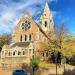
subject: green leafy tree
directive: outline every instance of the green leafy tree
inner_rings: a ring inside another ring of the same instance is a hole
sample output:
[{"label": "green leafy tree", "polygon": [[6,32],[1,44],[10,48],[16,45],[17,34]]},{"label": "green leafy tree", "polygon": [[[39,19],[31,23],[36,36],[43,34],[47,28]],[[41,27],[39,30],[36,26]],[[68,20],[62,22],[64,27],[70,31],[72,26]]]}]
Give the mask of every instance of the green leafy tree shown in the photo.
[{"label": "green leafy tree", "polygon": [[35,57],[35,58],[31,60],[31,64],[32,66],[33,72],[35,72],[39,69],[39,65],[40,61],[39,57]]}]

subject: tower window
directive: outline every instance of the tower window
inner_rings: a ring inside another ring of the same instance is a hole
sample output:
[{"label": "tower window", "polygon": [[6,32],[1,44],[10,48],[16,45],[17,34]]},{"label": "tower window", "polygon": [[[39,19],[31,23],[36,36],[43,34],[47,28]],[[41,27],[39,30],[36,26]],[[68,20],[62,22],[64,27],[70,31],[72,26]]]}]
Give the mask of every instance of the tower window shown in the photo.
[{"label": "tower window", "polygon": [[47,21],[45,21],[45,27],[47,27]]},{"label": "tower window", "polygon": [[47,15],[45,14],[44,14],[45,16]]},{"label": "tower window", "polygon": [[40,21],[41,26],[42,25],[42,21]]},{"label": "tower window", "polygon": [[20,41],[22,41],[22,34],[20,37]]},{"label": "tower window", "polygon": [[27,41],[27,35],[25,35],[25,41]]},{"label": "tower window", "polygon": [[52,20],[49,21],[52,22]]},{"label": "tower window", "polygon": [[29,36],[29,40],[31,41],[31,33]]}]

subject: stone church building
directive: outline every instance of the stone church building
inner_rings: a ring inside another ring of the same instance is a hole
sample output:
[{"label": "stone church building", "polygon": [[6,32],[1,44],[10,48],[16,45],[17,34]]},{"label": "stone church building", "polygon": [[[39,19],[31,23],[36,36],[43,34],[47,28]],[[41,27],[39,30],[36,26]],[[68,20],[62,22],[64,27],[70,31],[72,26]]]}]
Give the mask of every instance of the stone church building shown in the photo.
[{"label": "stone church building", "polygon": [[1,65],[6,67],[9,66],[13,67],[17,66],[16,67],[22,64],[23,63],[28,63],[26,64],[30,63],[30,61],[33,57],[34,56],[38,56],[38,54],[40,54],[41,57],[43,57],[43,55],[39,53],[39,51],[40,44],[39,43],[43,41],[43,42],[47,41],[47,36],[46,36],[49,32],[53,32],[54,30],[54,25],[52,13],[49,8],[47,2],[46,4],[42,14],[41,15],[39,22],[40,23],[36,23],[33,19],[31,15],[27,12],[26,11],[22,17],[21,17],[19,21],[15,27],[14,32],[12,36],[12,43],[9,45],[4,45],[1,52]]}]

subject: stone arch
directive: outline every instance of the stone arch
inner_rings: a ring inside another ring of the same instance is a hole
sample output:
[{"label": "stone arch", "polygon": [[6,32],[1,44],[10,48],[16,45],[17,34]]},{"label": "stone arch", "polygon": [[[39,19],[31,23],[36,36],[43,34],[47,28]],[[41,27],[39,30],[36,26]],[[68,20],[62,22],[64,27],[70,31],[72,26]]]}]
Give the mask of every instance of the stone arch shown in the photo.
[{"label": "stone arch", "polygon": [[21,55],[21,53],[22,52],[18,51],[18,55]]}]

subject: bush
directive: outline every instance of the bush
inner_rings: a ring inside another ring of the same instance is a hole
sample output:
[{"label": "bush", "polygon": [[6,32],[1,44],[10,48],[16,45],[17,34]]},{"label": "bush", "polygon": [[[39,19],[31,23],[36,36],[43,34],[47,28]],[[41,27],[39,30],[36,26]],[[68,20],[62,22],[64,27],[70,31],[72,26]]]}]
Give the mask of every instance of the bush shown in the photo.
[{"label": "bush", "polygon": [[73,55],[70,60],[70,64],[75,66],[75,55]]},{"label": "bush", "polygon": [[75,69],[71,70],[68,70],[63,73],[63,75],[75,75]]},{"label": "bush", "polygon": [[31,61],[32,69],[33,67],[35,71],[36,70],[39,68],[40,59],[37,57],[36,57],[32,60]]},{"label": "bush", "polygon": [[31,72],[32,69],[30,65],[23,63],[21,67],[22,69],[28,72]]}]

